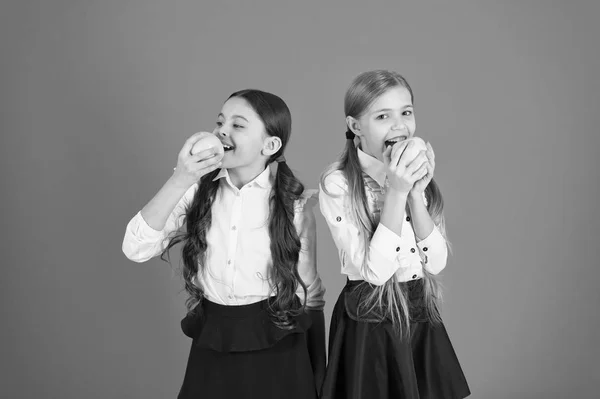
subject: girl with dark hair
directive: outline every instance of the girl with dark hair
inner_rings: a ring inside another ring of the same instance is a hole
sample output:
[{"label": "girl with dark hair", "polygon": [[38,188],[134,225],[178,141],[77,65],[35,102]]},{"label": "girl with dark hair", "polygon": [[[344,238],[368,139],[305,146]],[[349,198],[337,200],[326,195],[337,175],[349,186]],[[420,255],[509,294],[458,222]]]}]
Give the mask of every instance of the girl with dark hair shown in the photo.
[{"label": "girl with dark hair", "polygon": [[[179,398],[316,398],[325,369],[324,289],[316,267],[316,231],[313,207],[316,203],[316,191],[306,191],[287,165],[283,155],[291,133],[291,114],[285,102],[275,95],[257,90],[245,90],[233,93],[223,105],[213,132],[219,142],[209,133],[198,133],[188,139],[181,150],[173,175],[150,202],[128,222],[122,250],[130,260],[142,262],[159,255],[165,256],[174,245],[182,243],[183,276],[189,297],[187,302],[188,314],[182,321],[182,331],[193,340]],[[209,137],[218,144],[195,153],[199,143]]]},{"label": "girl with dark hair", "polygon": [[363,73],[353,81],[345,95],[346,145],[340,160],[332,165],[323,173],[321,181],[320,208],[338,249],[342,272],[349,279],[334,308],[329,335],[329,360],[321,397],[325,399],[393,398],[412,399],[456,399],[468,396],[470,391],[439,313],[440,289],[435,277],[446,265],[448,251],[445,232],[442,195],[434,179],[435,157],[431,146],[415,136],[414,100],[411,88],[402,76],[394,72],[377,70]]}]

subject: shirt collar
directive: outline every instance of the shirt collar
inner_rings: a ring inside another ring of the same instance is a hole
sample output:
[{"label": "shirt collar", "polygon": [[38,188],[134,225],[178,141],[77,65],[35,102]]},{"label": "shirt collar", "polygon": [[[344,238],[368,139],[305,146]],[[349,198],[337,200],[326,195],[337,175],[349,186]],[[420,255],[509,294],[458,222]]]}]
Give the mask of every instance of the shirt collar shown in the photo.
[{"label": "shirt collar", "polygon": [[[248,183],[247,182],[246,186],[251,186],[249,185],[255,184],[263,188],[270,188],[273,184],[271,176],[271,167],[269,164],[258,176]],[[230,186],[235,187],[232,183],[227,169],[226,168],[222,168],[212,181],[218,180],[222,178],[225,178],[227,182]]]},{"label": "shirt collar", "polygon": [[376,181],[383,188],[386,176],[386,172],[384,163],[362,151],[358,145],[357,147],[357,151],[360,164],[362,170],[368,175]]}]

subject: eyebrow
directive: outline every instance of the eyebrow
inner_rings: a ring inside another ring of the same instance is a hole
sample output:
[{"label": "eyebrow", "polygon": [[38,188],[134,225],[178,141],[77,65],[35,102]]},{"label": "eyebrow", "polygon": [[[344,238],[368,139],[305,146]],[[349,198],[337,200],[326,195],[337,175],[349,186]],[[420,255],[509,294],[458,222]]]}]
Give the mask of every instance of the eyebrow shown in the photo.
[{"label": "eyebrow", "polygon": [[[249,123],[249,121],[244,117],[240,115],[232,115],[232,118],[240,118],[244,120]],[[225,116],[221,113],[219,113],[218,117],[221,117],[225,118]]]},{"label": "eyebrow", "polygon": [[[385,112],[394,110],[389,108],[385,108],[383,109],[376,110],[370,113],[373,114],[381,112]],[[401,107],[401,109],[413,108],[413,105],[404,105],[406,106]]]}]

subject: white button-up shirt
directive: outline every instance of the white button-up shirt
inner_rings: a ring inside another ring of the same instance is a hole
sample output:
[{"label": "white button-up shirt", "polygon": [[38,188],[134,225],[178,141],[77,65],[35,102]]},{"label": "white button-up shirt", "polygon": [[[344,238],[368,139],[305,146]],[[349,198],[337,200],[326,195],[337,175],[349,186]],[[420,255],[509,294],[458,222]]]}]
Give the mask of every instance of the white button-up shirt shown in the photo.
[{"label": "white button-up shirt", "polygon": [[[359,224],[352,215],[347,180],[341,171],[337,170],[327,176],[324,183],[327,193],[322,188],[319,197],[320,209],[328,225],[338,250],[342,273],[347,275],[350,280],[363,280],[381,286],[395,274],[399,282],[403,282],[423,277],[423,266],[430,273],[437,274],[445,267],[448,253],[446,241],[436,225],[428,237],[417,243],[410,218],[402,208],[397,211],[404,213],[404,218],[401,237],[379,222],[380,214],[383,207],[384,197],[384,184],[386,176],[384,163],[357,148],[359,160],[362,168],[368,207],[376,223],[376,228],[370,241],[366,243],[359,230]],[[368,245],[367,258],[364,263],[364,245]]]},{"label": "white button-up shirt", "polygon": [[[214,180],[220,179],[219,187],[212,208],[212,223],[206,235],[207,243],[205,270],[196,276],[194,283],[202,288],[207,299],[213,302],[226,305],[242,305],[256,302],[272,296],[270,274],[272,263],[269,230],[270,198],[274,176],[268,166],[260,175],[240,189],[232,185],[227,169],[222,169]],[[148,225],[139,212],[128,222],[123,243],[123,251],[128,258],[137,262],[144,262],[162,253],[172,237],[185,223],[186,209],[191,203],[198,188],[196,183],[185,194],[173,210],[162,230],[156,231]],[[316,268],[316,226],[313,208],[317,201],[317,190],[307,190],[294,204],[294,224],[301,242],[298,266],[299,275],[308,288],[307,307],[314,309],[322,309],[324,305],[324,289]],[[304,299],[304,293],[300,285],[297,292],[299,298]]]}]

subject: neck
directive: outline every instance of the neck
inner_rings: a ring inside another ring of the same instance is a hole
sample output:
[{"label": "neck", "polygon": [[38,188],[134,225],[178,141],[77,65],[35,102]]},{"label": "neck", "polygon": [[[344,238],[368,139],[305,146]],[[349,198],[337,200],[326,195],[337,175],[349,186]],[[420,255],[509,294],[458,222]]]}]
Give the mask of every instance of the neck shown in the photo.
[{"label": "neck", "polygon": [[255,165],[251,165],[240,167],[228,169],[229,176],[232,183],[234,185],[239,189],[240,189],[251,181],[253,180],[265,170],[266,165],[262,162]]}]

